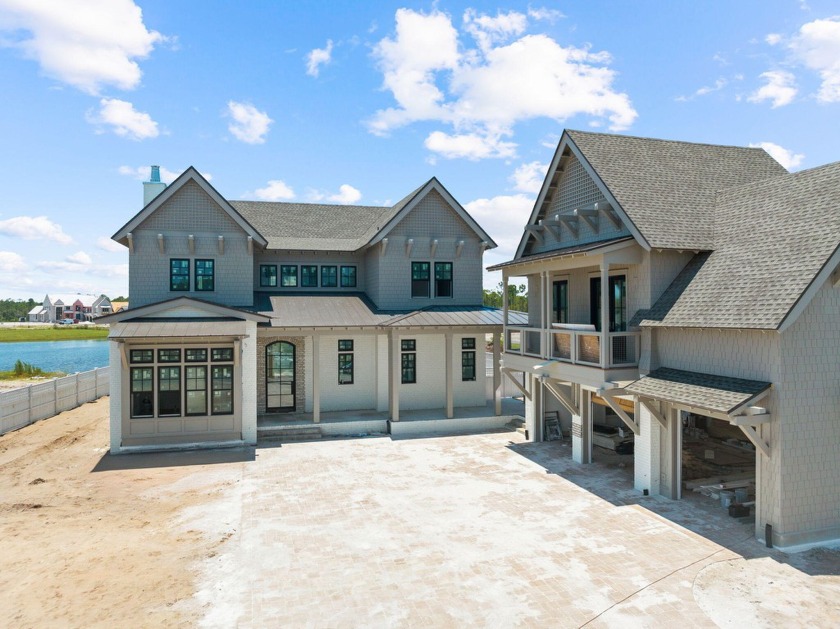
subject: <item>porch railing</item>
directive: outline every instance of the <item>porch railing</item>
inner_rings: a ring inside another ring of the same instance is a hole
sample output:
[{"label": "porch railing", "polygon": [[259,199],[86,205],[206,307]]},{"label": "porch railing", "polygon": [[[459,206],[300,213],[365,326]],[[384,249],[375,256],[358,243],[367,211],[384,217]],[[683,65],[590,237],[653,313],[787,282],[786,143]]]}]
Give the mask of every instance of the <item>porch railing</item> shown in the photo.
[{"label": "porch railing", "polygon": [[586,331],[515,327],[506,327],[505,351],[509,353],[557,360],[573,364],[601,367],[601,343],[608,343],[609,350],[604,368],[638,366],[640,351],[640,332],[619,332],[604,334],[598,332]]}]

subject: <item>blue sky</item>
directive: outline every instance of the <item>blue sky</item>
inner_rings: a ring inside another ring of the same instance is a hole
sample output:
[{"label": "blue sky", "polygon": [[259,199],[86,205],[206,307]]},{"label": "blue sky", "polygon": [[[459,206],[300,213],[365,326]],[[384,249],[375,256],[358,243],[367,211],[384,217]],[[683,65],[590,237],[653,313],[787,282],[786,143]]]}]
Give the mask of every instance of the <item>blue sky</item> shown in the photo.
[{"label": "blue sky", "polygon": [[[42,298],[46,292],[127,293],[127,253],[108,238],[142,207],[141,182],[151,164],[158,164],[169,179],[194,164],[226,198],[377,204],[394,203],[434,174],[501,245],[484,257],[486,265],[511,258],[561,131],[570,128],[731,145],[762,145],[791,171],[840,160],[840,6],[828,1],[508,2],[361,3],[84,0],[0,0],[0,136],[4,150],[0,154],[0,298]],[[493,286],[500,278],[487,274],[485,286]]]}]

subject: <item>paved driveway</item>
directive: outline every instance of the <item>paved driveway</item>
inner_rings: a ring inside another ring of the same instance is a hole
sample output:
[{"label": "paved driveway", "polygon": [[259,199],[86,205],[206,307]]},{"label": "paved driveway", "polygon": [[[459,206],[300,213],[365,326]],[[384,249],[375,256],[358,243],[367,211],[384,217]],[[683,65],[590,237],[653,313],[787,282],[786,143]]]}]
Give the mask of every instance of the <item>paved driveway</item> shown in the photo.
[{"label": "paved driveway", "polygon": [[768,551],[752,539],[752,528],[729,518],[710,505],[638,497],[631,487],[630,470],[602,465],[578,466],[570,462],[570,446],[559,444],[523,444],[517,433],[492,434],[393,441],[387,438],[316,441],[256,449],[256,460],[240,465],[241,475],[212,503],[186,510],[180,525],[228,538],[217,554],[199,564],[200,588],[189,607],[201,607],[204,626],[369,627],[434,627],[727,626],[840,626],[840,553],[820,551],[785,559],[784,554]]}]

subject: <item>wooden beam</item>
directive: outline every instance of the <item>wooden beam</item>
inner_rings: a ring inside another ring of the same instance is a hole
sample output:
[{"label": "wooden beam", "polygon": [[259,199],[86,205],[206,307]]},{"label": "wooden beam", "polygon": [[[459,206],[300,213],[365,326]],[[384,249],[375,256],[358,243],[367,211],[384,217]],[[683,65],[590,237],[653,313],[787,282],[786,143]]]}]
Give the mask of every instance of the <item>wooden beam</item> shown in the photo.
[{"label": "wooden beam", "polygon": [[516,379],[513,375],[513,369],[503,367],[501,370],[502,373],[509,378],[516,388],[520,390],[525,398],[530,401],[531,399],[531,393],[526,390]]},{"label": "wooden beam", "polygon": [[744,415],[731,416],[728,422],[732,425],[739,426],[753,426],[768,423],[772,420],[771,413],[762,413],[764,414]]},{"label": "wooden beam", "polygon": [[668,425],[667,419],[655,408],[654,404],[654,400],[646,398],[639,397],[639,401],[650,413],[660,424],[664,429],[667,429]]},{"label": "wooden beam", "polygon": [[556,384],[547,379],[542,379],[544,385],[565,408],[574,416],[580,416],[580,410],[578,406],[574,404],[574,402],[559,389]]},{"label": "wooden beam", "polygon": [[381,257],[385,255],[387,250],[389,239],[386,237],[380,241],[380,255]]},{"label": "wooden beam", "polygon": [[541,232],[542,232],[545,226],[541,224],[539,225],[530,225],[525,227],[525,231],[526,231],[536,239],[541,245],[544,244],[544,237]]},{"label": "wooden beam", "polygon": [[405,254],[408,258],[411,254],[411,253],[414,243],[414,239],[410,238],[408,238],[407,240],[406,238],[405,249]]},{"label": "wooden beam", "polygon": [[578,222],[578,217],[576,216],[570,215],[556,214],[557,220],[561,221],[568,230],[577,238],[579,233]]},{"label": "wooden beam", "polygon": [[165,250],[164,237],[162,233],[158,233],[157,238],[159,247],[159,251],[161,254],[165,254]]},{"label": "wooden beam", "polygon": [[766,458],[770,459],[770,453],[768,445],[760,438],[752,426],[748,426],[740,425],[739,427],[758,450],[762,452]]},{"label": "wooden beam", "polygon": [[[634,412],[635,409],[632,401],[621,398],[616,398],[615,401],[617,403],[628,412]],[[602,406],[609,407],[606,401],[601,397],[596,394],[592,394],[592,403],[598,404]]]},{"label": "wooden beam", "polygon": [[599,211],[592,209],[574,209],[574,215],[583,218],[595,233],[599,233]]},{"label": "wooden beam", "polygon": [[640,429],[637,423],[627,415],[627,414],[612,398],[613,396],[622,394],[625,391],[622,389],[599,389],[598,393],[626,425],[632,430],[635,435],[640,435]]}]

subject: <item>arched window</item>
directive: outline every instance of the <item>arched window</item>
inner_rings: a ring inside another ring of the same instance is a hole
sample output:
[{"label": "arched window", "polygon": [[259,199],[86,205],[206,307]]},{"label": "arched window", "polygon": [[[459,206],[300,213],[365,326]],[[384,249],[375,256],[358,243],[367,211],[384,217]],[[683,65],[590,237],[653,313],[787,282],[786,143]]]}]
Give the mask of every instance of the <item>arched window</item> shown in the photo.
[{"label": "arched window", "polygon": [[273,412],[294,411],[296,406],[295,397],[296,393],[295,378],[295,355],[296,349],[293,344],[285,341],[279,341],[266,346],[266,387],[267,399],[266,412]]}]

